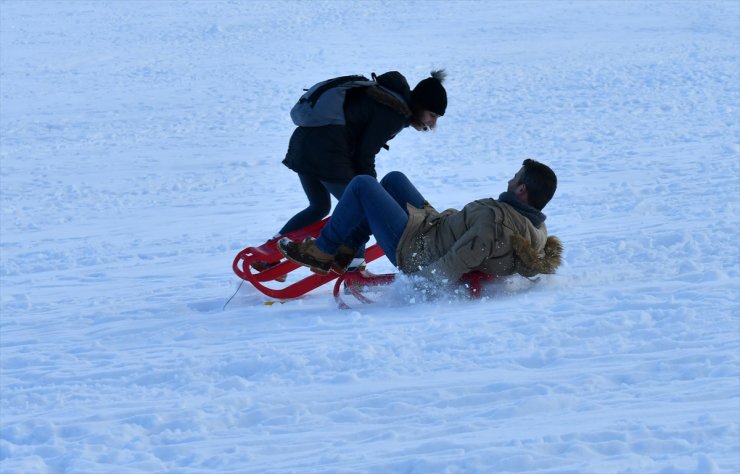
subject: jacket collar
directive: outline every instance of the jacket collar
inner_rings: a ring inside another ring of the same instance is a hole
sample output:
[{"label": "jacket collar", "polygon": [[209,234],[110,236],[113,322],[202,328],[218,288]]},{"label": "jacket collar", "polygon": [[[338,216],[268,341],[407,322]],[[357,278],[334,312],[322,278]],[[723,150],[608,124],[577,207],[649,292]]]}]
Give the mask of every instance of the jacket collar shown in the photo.
[{"label": "jacket collar", "polygon": [[507,191],[500,194],[498,201],[503,202],[511,206],[522,215],[530,220],[533,225],[538,229],[545,220],[547,216],[540,211],[518,199],[514,193]]}]

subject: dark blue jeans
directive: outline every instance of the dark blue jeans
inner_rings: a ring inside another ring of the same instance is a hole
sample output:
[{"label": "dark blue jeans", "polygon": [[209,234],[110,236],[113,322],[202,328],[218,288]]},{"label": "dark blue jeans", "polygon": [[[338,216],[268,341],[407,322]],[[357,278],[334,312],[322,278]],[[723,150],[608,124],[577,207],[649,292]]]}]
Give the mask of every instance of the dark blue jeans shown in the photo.
[{"label": "dark blue jeans", "polygon": [[283,235],[289,232],[300,229],[316,222],[327,216],[331,209],[331,204],[330,193],[339,201],[349,182],[337,182],[323,181],[313,177],[299,174],[299,178],[304,191],[308,199],[309,203],[308,207],[296,214],[280,229],[279,234]]},{"label": "dark blue jeans", "polygon": [[356,176],[347,186],[330,219],[323,229],[316,243],[322,251],[333,254],[343,244],[355,249],[367,242],[372,233],[392,264],[396,265],[396,249],[408,221],[407,204],[422,209],[426,200],[402,172],[391,172],[379,182],[369,176]]}]

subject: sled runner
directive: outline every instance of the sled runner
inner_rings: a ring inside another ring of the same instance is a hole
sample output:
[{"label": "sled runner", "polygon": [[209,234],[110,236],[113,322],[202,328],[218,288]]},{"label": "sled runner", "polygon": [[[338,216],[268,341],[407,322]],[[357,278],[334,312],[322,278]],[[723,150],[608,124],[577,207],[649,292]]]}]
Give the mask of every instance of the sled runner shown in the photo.
[{"label": "sled runner", "polygon": [[[332,293],[340,308],[349,308],[340,295],[342,284],[347,292],[363,303],[372,303],[373,301],[363,294],[361,290],[371,287],[391,284],[395,279],[396,273],[374,274],[365,270],[347,272],[340,276],[334,273],[323,275],[313,274],[281,288],[274,288],[264,284],[268,282],[273,282],[300,267],[299,265],[284,258],[276,245],[281,238],[287,237],[295,241],[301,241],[308,237],[317,237],[328,218],[308,226],[272,239],[257,247],[248,247],[238,253],[233,262],[232,268],[236,275],[252,284],[259,291],[272,298],[281,299],[290,299],[297,298],[327,283],[337,279]],[[468,289],[472,297],[480,297],[481,282],[492,281],[496,278],[481,272],[472,272],[462,276],[461,281]],[[380,246],[376,244],[365,249],[365,262],[369,263],[383,256],[384,252]],[[256,270],[252,265],[258,262],[267,263],[267,268],[261,271]]]}]

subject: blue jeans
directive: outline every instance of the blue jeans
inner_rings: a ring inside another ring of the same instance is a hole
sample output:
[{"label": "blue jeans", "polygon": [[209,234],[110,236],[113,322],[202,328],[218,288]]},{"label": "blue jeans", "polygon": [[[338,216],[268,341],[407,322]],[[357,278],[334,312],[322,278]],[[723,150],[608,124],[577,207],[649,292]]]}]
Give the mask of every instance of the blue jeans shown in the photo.
[{"label": "blue jeans", "polygon": [[337,182],[323,181],[316,178],[305,175],[299,174],[300,182],[307,197],[309,202],[308,207],[296,214],[280,229],[279,234],[283,235],[289,232],[300,229],[316,222],[328,215],[331,209],[331,203],[330,194],[339,200],[347,187],[348,182]]},{"label": "blue jeans", "polygon": [[403,173],[395,171],[388,174],[379,183],[370,176],[356,176],[347,186],[330,219],[321,232],[316,244],[322,251],[332,254],[336,253],[339,246],[343,244],[355,249],[367,242],[372,233],[392,264],[396,266],[396,251],[401,237],[408,221],[407,204],[420,208],[424,207],[425,199]]}]

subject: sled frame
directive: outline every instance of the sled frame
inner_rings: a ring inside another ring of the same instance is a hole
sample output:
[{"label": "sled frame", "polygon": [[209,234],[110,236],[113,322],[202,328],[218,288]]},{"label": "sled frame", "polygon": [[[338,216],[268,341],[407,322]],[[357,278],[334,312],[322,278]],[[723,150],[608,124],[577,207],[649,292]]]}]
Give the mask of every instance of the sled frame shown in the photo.
[{"label": "sled frame", "polygon": [[[235,274],[252,285],[259,291],[267,296],[277,299],[292,299],[300,297],[321,286],[338,278],[341,275],[331,272],[326,275],[312,274],[302,279],[281,288],[273,288],[264,284],[291,272],[301,266],[284,258],[277,246],[278,241],[284,237],[297,241],[301,241],[308,237],[317,237],[329,218],[320,221],[303,228],[272,239],[257,247],[248,247],[239,252],[233,261],[232,268]],[[384,256],[384,252],[379,245],[375,244],[365,249],[365,257],[366,264]],[[261,272],[251,267],[251,263],[259,261],[273,263],[278,264]]]}]

